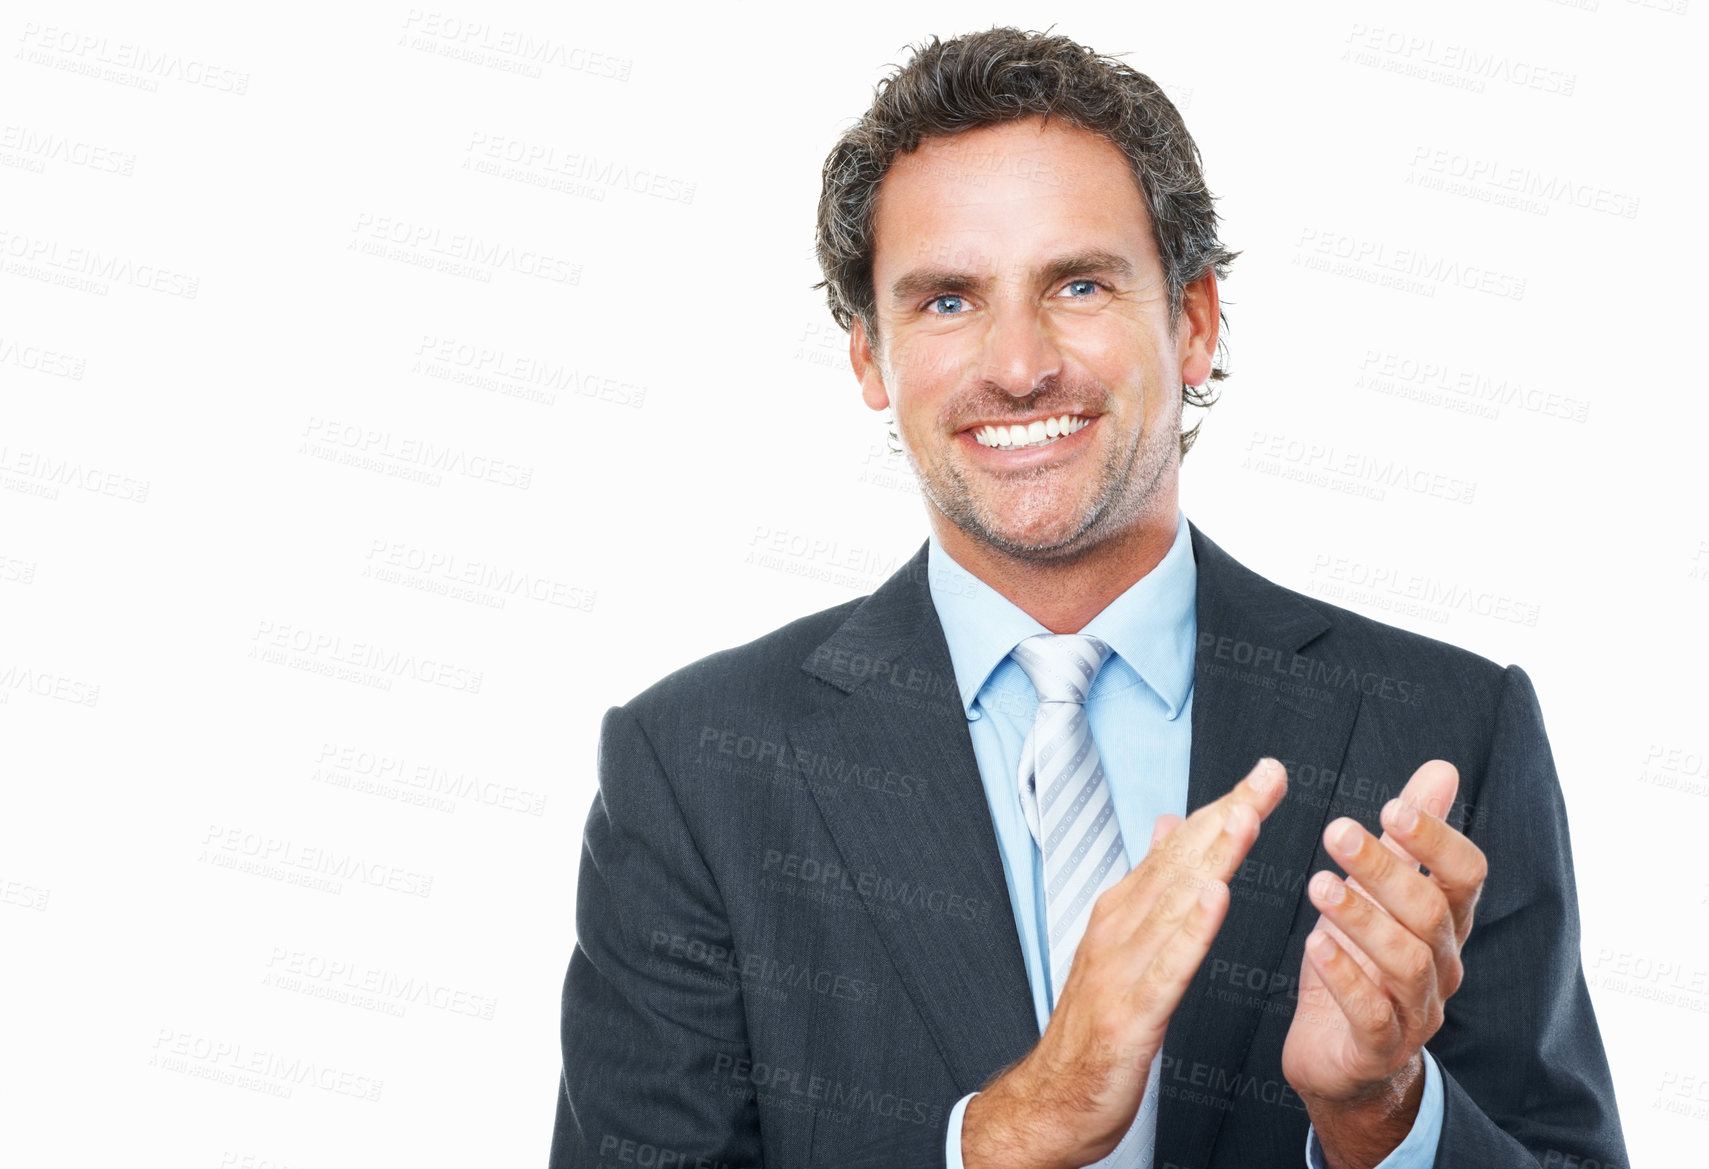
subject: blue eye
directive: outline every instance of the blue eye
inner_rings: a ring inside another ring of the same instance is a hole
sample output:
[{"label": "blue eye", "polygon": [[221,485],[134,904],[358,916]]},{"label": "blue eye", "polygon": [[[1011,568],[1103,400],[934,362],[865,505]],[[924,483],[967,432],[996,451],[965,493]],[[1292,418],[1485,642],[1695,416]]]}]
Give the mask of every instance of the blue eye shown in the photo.
[{"label": "blue eye", "polygon": [[1098,285],[1094,280],[1076,280],[1070,282],[1066,287],[1066,291],[1084,290],[1074,294],[1071,298],[1082,298],[1089,297],[1097,291]]},{"label": "blue eye", "polygon": [[[963,298],[959,295],[947,294],[934,298],[929,304],[938,310],[938,315],[955,315],[962,311]],[[947,302],[950,307],[943,307]]]}]

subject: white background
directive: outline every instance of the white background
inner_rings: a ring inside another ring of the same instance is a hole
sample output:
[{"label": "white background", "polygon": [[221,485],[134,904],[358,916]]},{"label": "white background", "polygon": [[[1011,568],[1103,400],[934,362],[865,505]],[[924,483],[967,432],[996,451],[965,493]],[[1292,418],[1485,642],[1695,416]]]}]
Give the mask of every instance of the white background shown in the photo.
[{"label": "white background", "polygon": [[1689,348],[1700,322],[1703,11],[1684,0],[1477,3],[1101,5],[861,6],[836,12],[793,5],[308,4],[249,11],[221,5],[7,4],[0,73],[0,1134],[11,1165],[333,1166],[543,1164],[554,1103],[558,1005],[599,716],[672,668],[873,588],[925,538],[920,501],[857,390],[815,282],[811,230],[822,157],[908,42],[998,23],[1049,25],[1153,74],[1176,99],[1201,147],[1238,262],[1224,289],[1234,373],[1184,468],[1183,509],[1233,555],[1277,581],[1525,668],[1537,684],[1570,810],[1589,978],[1635,1164],[1676,1164],[1709,1138],[1709,881],[1699,857],[1709,780],[1704,664],[1709,528],[1701,471],[1704,387]]}]

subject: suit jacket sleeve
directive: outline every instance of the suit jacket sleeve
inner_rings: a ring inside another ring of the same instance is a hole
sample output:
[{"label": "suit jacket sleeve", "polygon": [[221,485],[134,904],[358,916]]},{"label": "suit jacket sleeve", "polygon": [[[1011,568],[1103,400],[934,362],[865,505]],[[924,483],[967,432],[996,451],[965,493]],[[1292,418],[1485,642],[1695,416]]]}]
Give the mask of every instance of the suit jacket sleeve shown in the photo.
[{"label": "suit jacket sleeve", "polygon": [[1564,803],[1534,690],[1522,669],[1510,665],[1504,676],[1488,761],[1469,810],[1466,833],[1489,857],[1489,873],[1463,953],[1465,980],[1449,1004],[1444,1025],[1429,1045],[1444,1073],[1445,1113],[1435,1164],[1442,1169],[1472,1165],[1494,1169],[1579,1164],[1628,1165],[1607,1062],[1582,973],[1577,903]]},{"label": "suit jacket sleeve", "polygon": [[674,938],[730,949],[723,908],[709,872],[687,828],[666,775],[638,722],[620,707],[605,715],[599,746],[600,785],[585,828],[577,894],[576,935],[562,998],[562,1075],[550,1161],[552,1169],[572,1169],[644,1158],[651,1163],[740,1167],[762,1164],[757,1112],[752,1096],[743,1097],[733,1070],[748,1053],[738,980],[720,977],[716,964],[692,962],[671,954]]},{"label": "suit jacket sleeve", "polygon": [[[765,1164],[765,1144],[755,1090],[766,1078],[750,1054],[740,979],[725,959],[736,951],[722,898],[657,754],[632,713],[616,707],[603,720],[599,753],[600,788],[586,825],[577,894],[576,942],[563,990],[561,1034],[563,1065],[550,1160],[551,1169],[639,1163],[678,1169],[744,1169]],[[943,1169],[945,1128],[940,1125],[894,1135],[836,1157],[838,1169]]]}]

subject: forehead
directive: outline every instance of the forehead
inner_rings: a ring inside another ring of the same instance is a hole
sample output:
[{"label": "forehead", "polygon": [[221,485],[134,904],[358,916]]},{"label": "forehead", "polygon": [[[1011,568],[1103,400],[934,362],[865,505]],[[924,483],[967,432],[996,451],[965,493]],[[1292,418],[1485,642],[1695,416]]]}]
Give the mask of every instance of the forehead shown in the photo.
[{"label": "forehead", "polygon": [[1141,271],[1156,263],[1156,252],[1140,187],[1123,152],[1104,137],[1061,120],[1036,117],[923,140],[915,151],[897,156],[882,182],[874,212],[874,277],[882,288],[886,276],[923,262],[984,270],[1029,266],[1042,255],[1099,247],[1130,256]]}]

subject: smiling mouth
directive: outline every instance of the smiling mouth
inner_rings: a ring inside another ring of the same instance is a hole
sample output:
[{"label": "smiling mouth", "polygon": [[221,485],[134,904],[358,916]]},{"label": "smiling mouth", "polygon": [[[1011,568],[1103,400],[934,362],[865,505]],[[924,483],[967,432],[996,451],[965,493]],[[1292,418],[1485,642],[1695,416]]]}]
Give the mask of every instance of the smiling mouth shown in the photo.
[{"label": "smiling mouth", "polygon": [[1066,414],[1025,424],[1005,425],[984,425],[969,432],[980,445],[1000,450],[1016,450],[1047,445],[1074,433],[1090,424],[1091,419],[1076,414]]}]

